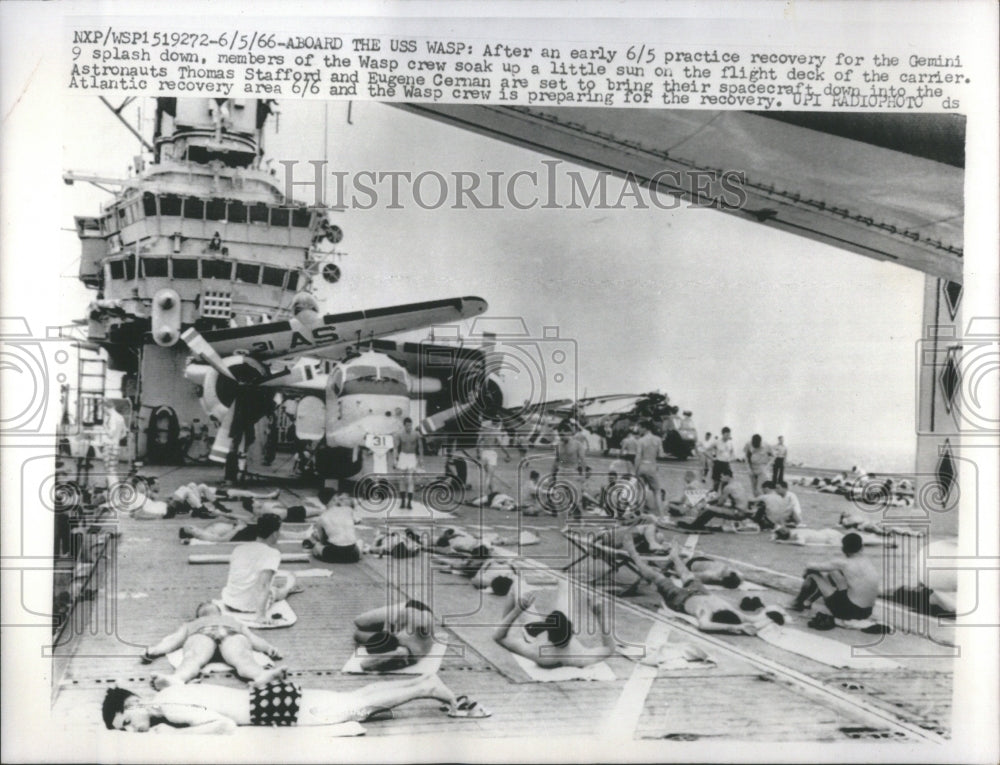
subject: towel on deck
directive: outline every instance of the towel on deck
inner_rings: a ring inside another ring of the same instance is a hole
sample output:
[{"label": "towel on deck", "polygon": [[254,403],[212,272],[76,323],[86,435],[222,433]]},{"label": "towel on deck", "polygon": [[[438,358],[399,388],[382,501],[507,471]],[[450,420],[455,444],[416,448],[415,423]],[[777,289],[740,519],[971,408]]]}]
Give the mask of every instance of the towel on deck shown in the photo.
[{"label": "towel on deck", "polygon": [[553,668],[543,668],[529,659],[518,654],[511,654],[523,671],[533,680],[537,682],[556,682],[578,680],[612,682],[617,679],[615,673],[607,663],[603,661],[584,667],[575,667],[565,666]]}]

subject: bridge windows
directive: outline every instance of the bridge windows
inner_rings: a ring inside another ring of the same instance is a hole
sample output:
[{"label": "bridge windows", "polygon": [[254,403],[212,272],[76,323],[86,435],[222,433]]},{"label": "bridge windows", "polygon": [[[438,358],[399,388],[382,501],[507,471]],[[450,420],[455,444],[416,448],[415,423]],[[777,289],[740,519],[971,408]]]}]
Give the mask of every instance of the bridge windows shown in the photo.
[{"label": "bridge windows", "polygon": [[284,269],[267,266],[263,266],[262,284],[268,286],[281,287],[283,286],[286,271]]},{"label": "bridge windows", "polygon": [[166,258],[155,258],[143,257],[141,259],[143,276],[148,277],[169,277],[168,262]]},{"label": "bridge windows", "polygon": [[183,211],[184,217],[190,219],[203,220],[205,209],[205,204],[202,199],[195,197],[189,197],[184,200]]},{"label": "bridge windows", "polygon": [[271,209],[271,225],[277,227],[288,227],[290,219],[290,212],[287,208],[275,207]]},{"label": "bridge windows", "polygon": [[268,206],[262,203],[258,203],[250,207],[250,221],[253,223],[259,223],[268,224]]},{"label": "bridge windows", "polygon": [[201,261],[202,269],[202,279],[208,278],[226,280],[231,280],[234,263],[228,260],[222,260],[206,259]]},{"label": "bridge windows", "polygon": [[227,205],[226,201],[222,199],[210,199],[205,207],[205,215],[208,220],[221,221],[227,219],[226,213]]},{"label": "bridge windows", "polygon": [[244,283],[257,284],[260,278],[261,266],[256,264],[242,263],[238,262],[236,265],[236,280]]},{"label": "bridge windows", "polygon": [[173,278],[178,279],[198,279],[199,275],[198,260],[193,258],[172,258],[172,270]]},{"label": "bridge windows", "polygon": [[181,213],[182,202],[180,197],[175,195],[164,195],[160,197],[160,214],[163,216],[180,217]]},{"label": "bridge windows", "polygon": [[145,217],[152,218],[157,217],[157,200],[155,195],[150,192],[145,192],[142,197],[142,206]]},{"label": "bridge windows", "polygon": [[248,218],[248,210],[246,205],[240,201],[232,201],[229,203],[228,216],[229,223],[246,223]]}]

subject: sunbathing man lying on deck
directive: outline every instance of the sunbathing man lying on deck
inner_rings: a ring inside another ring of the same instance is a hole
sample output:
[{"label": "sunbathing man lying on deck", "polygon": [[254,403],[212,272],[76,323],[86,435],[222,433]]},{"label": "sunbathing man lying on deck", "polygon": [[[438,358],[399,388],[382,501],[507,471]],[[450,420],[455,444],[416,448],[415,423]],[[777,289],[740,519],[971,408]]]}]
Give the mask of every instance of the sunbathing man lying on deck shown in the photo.
[{"label": "sunbathing man lying on deck", "polygon": [[520,568],[508,559],[487,559],[478,569],[472,577],[470,583],[479,590],[489,588],[494,594],[503,596],[509,592],[514,582],[519,580]]},{"label": "sunbathing man lying on deck", "polygon": [[265,685],[275,679],[284,676],[285,669],[280,667],[263,667],[254,659],[253,650],[275,659],[282,658],[278,649],[252,632],[238,620],[222,613],[218,606],[210,602],[204,602],[197,607],[195,619],[183,624],[175,631],[144,651],[142,660],[147,663],[183,648],[183,660],[172,674],[152,673],[152,685],[159,690],[171,685],[186,683],[195,678],[208,663],[220,660],[233,667],[237,674],[255,685]]},{"label": "sunbathing man lying on deck", "polygon": [[430,652],[434,644],[434,618],[430,608],[420,601],[411,599],[405,602],[370,610],[356,617],[354,621],[356,628],[354,639],[357,644],[366,648],[369,654],[361,663],[365,671],[388,671],[412,665]]},{"label": "sunbathing man lying on deck", "polygon": [[671,554],[674,571],[680,575],[681,585],[675,585],[668,576],[659,575],[654,583],[666,606],[675,612],[687,614],[696,618],[699,630],[709,632],[727,632],[737,634],[755,634],[757,628],[751,623],[745,621],[743,615],[726,601],[708,591],[703,583],[687,567],[676,551],[672,549]]},{"label": "sunbathing man lying on deck", "polygon": [[378,535],[374,541],[370,550],[371,553],[380,556],[388,555],[394,558],[404,558],[418,556],[424,548],[419,534],[409,528],[400,529],[390,528],[385,533]]},{"label": "sunbathing man lying on deck", "polygon": [[534,590],[520,594],[512,591],[505,614],[493,637],[497,643],[514,653],[529,659],[545,669],[563,666],[584,667],[597,663],[614,654],[616,647],[610,623],[605,617],[600,602],[590,602],[590,608],[601,630],[601,646],[586,646],[578,639],[572,622],[567,614],[571,613],[568,585],[561,580],[551,608],[547,606],[534,613],[543,614],[540,619],[532,620],[524,615],[538,599],[550,600],[548,591]]},{"label": "sunbathing man lying on deck", "polygon": [[[840,547],[844,536],[844,532],[836,529],[820,529],[798,528],[789,529],[779,526],[774,530],[772,537],[775,541],[803,546],[825,546]],[[886,537],[868,534],[858,534],[864,546],[895,546],[895,544],[887,541]]]},{"label": "sunbathing man lying on deck", "polygon": [[482,707],[464,697],[457,697],[435,674],[404,681],[376,683],[348,692],[300,688],[291,682],[281,681],[259,688],[241,689],[208,684],[170,686],[146,701],[126,689],[112,688],[107,691],[102,708],[103,719],[108,729],[140,732],[178,729],[182,732],[212,734],[233,732],[237,726],[301,726],[332,725],[352,721],[362,721],[377,713],[424,697],[447,703],[449,717],[485,717],[489,715]]},{"label": "sunbathing man lying on deck", "polygon": [[[190,525],[182,526],[179,530],[179,538],[183,544],[188,544],[191,539],[217,543],[254,541],[258,537],[256,520],[249,522],[242,519],[217,519],[201,527]],[[312,530],[294,531],[283,527],[279,533],[279,539],[286,540],[307,540]]]},{"label": "sunbathing man lying on deck", "polygon": [[167,517],[190,512],[208,517],[216,514],[213,510],[205,505],[212,505],[217,510],[227,513],[229,509],[219,504],[222,500],[248,499],[275,499],[280,493],[276,490],[270,493],[256,493],[244,490],[234,489],[216,489],[207,485],[193,482],[178,487],[167,502]]},{"label": "sunbathing man lying on deck", "polygon": [[886,536],[897,534],[911,536],[918,536],[926,532],[917,528],[906,526],[895,526],[879,521],[874,521],[845,511],[840,517],[839,524],[842,528]]}]

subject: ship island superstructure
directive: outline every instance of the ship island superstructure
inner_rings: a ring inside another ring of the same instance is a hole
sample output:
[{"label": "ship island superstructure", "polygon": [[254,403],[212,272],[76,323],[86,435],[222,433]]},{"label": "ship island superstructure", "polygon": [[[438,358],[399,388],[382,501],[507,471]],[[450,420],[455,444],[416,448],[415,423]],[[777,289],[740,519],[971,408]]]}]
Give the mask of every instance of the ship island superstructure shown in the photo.
[{"label": "ship island superstructure", "polygon": [[[88,310],[85,333],[90,344],[106,350],[108,368],[123,373],[121,396],[133,404],[135,456],[157,458],[155,452],[172,450],[179,429],[200,421],[208,426],[197,386],[184,379],[183,368],[190,351],[178,339],[181,331],[192,326],[201,331],[274,321],[290,317],[295,296],[308,288],[323,256],[317,248],[320,242],[338,243],[343,233],[329,222],[328,209],[307,207],[285,196],[277,178],[263,163],[263,131],[275,105],[266,100],[157,98],[151,164],[138,166],[136,175],[123,181],[98,216],[76,216],[75,221],[82,248],[78,279],[97,293]],[[92,421],[99,408],[81,401],[81,422]],[[330,282],[339,278],[338,266],[328,261],[324,276]]]}]

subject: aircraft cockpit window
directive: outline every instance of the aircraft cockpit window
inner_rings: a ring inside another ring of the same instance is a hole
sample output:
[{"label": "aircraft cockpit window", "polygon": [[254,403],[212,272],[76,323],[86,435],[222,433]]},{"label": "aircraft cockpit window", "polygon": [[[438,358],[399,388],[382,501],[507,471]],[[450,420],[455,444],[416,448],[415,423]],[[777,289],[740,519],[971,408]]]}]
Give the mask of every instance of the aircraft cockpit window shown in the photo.
[{"label": "aircraft cockpit window", "polygon": [[405,374],[403,370],[395,367],[381,367],[379,370],[380,376],[384,379],[391,380],[405,385]]},{"label": "aircraft cockpit window", "polygon": [[376,367],[364,365],[349,366],[346,370],[346,380],[349,381],[367,379],[373,380],[377,379],[378,371]]}]

